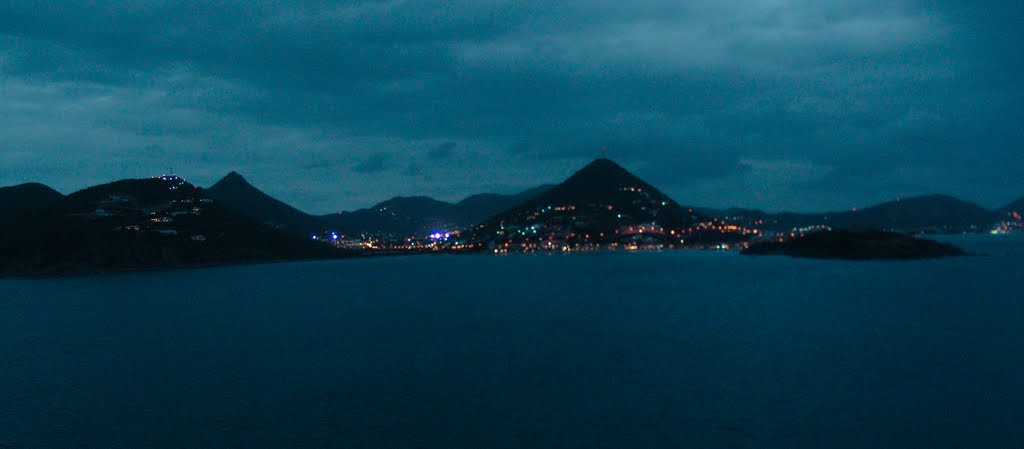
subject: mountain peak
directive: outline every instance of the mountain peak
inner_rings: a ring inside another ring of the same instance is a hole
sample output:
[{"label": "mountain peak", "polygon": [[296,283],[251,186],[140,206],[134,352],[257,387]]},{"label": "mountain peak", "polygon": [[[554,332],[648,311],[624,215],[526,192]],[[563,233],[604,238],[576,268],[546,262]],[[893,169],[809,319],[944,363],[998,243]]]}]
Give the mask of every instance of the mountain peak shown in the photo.
[{"label": "mountain peak", "polygon": [[610,159],[605,157],[599,157],[590,162],[587,166],[597,166],[601,165],[612,166],[620,166]]},{"label": "mountain peak", "polygon": [[247,182],[245,178],[242,175],[235,171],[231,171],[222,179],[223,181],[242,182]]},{"label": "mountain peak", "polygon": [[239,173],[232,171],[206,191],[211,197],[231,209],[249,218],[293,234],[303,235],[320,230],[321,224],[317,218],[300,211],[266,194],[251,184]]},{"label": "mountain peak", "polygon": [[564,182],[552,189],[549,193],[556,196],[563,195],[573,196],[579,199],[590,196],[597,197],[602,197],[625,188],[632,187],[652,191],[657,190],[612,160],[605,158],[597,158],[572,175]]},{"label": "mountain peak", "polygon": [[27,183],[8,187],[0,187],[0,212],[0,222],[11,220],[17,217],[34,213],[42,210],[61,199],[64,195],[49,187],[39,183]]},{"label": "mountain peak", "polygon": [[577,173],[596,172],[605,173],[614,172],[630,174],[627,170],[620,165],[608,158],[597,158],[582,168]]},{"label": "mountain peak", "polygon": [[235,188],[240,187],[253,187],[242,175],[235,171],[231,171],[216,183],[209,188],[212,190],[219,190],[227,187],[231,187]]},{"label": "mountain peak", "polygon": [[700,245],[714,241],[733,241],[745,239],[747,234],[737,227],[710,226],[714,219],[695,212],[692,208],[682,206],[618,164],[607,158],[597,158],[560,184],[546,191],[533,199],[493,217],[476,229],[473,237],[480,243],[510,251],[543,249],[584,248],[606,245],[610,247],[649,245],[653,247],[673,247],[681,245]]}]

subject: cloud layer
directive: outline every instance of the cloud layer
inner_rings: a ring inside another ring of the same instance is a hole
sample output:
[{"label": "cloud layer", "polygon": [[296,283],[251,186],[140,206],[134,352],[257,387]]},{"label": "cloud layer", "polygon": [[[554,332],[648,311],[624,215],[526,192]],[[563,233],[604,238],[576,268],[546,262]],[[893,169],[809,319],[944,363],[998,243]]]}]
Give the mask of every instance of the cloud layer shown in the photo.
[{"label": "cloud layer", "polygon": [[316,213],[364,206],[393,195],[422,193],[450,199],[485,190],[509,191],[559,179],[598,154],[601,148],[684,203],[717,206],[732,205],[799,210],[845,208],[899,196],[942,191],[994,205],[1021,194],[1024,92],[1016,81],[1024,68],[1017,46],[1024,38],[1019,26],[1024,7],[1009,1],[975,2],[776,0],[496,1],[492,0],[208,1],[0,1],[0,185],[37,179],[65,191],[123,176],[147,176],[172,169],[204,185],[231,170],[239,170],[270,193]]}]

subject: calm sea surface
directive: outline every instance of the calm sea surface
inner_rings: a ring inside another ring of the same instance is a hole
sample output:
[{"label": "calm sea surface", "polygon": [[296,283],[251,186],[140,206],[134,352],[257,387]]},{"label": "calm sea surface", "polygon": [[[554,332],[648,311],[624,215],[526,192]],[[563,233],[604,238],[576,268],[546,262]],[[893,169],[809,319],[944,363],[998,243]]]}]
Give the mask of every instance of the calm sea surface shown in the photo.
[{"label": "calm sea surface", "polygon": [[1019,236],[958,238],[957,242],[988,256],[917,262],[861,263],[742,257],[734,253],[680,252],[562,256],[437,256],[252,266],[69,279],[0,280],[0,448],[619,448],[704,447],[1021,448],[1024,442],[1024,240]]}]

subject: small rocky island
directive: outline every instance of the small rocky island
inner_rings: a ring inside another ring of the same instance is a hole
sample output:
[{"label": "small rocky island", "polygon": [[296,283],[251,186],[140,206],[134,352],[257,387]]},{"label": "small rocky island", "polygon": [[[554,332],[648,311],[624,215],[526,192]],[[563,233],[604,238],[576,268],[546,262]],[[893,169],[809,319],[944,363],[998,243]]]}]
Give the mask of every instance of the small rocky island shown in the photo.
[{"label": "small rocky island", "polygon": [[831,230],[807,234],[787,239],[755,242],[741,253],[745,255],[784,255],[793,257],[856,260],[899,260],[926,259],[966,255],[964,251],[952,245],[899,233],[876,230]]}]

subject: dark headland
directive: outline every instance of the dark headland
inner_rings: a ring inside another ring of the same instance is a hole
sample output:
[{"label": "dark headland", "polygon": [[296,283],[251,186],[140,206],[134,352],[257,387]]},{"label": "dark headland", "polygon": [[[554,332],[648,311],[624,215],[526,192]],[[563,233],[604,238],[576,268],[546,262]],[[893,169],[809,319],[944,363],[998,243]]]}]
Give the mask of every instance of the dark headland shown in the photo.
[{"label": "dark headland", "polygon": [[0,223],[0,276],[76,275],[111,272],[341,257],[349,255],[248,219],[207,196],[205,191],[173,175],[149,179],[125,180],[93,187],[51,201],[41,210]]},{"label": "dark headland", "polygon": [[927,259],[966,255],[964,251],[952,245],[899,233],[875,230],[832,230],[812,233],[781,240],[771,240],[752,243],[741,253],[747,255],[784,255],[793,257],[808,258],[858,260],[878,260],[887,259],[900,260]]}]

